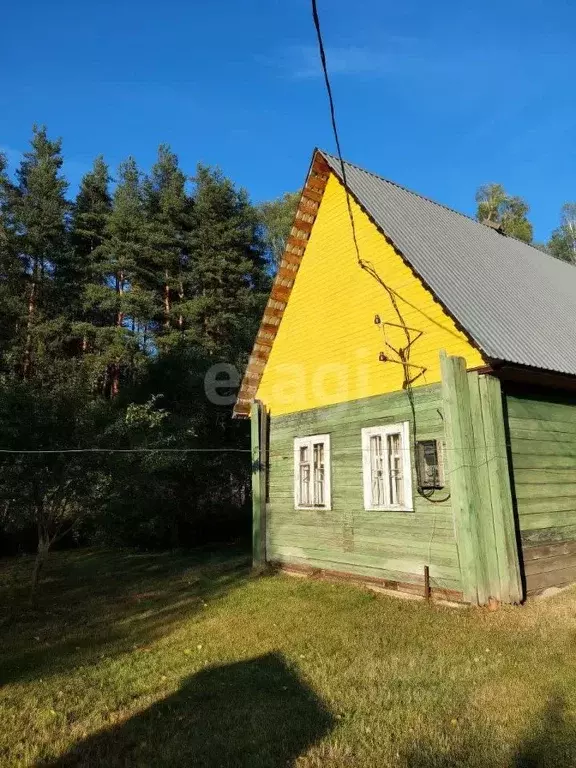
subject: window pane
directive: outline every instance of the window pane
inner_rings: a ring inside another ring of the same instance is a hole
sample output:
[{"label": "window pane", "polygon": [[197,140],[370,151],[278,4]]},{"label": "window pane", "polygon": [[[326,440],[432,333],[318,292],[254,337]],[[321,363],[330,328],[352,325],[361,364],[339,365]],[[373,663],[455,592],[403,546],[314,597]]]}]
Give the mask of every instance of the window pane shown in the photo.
[{"label": "window pane", "polygon": [[372,506],[383,506],[385,502],[384,467],[384,460],[381,435],[372,435],[370,438],[370,460],[371,482],[371,500]]},{"label": "window pane", "polygon": [[314,471],[314,492],[313,502],[315,506],[325,506],[324,481],[324,443],[316,443],[313,447]]},{"label": "window pane", "polygon": [[299,497],[298,501],[300,505],[306,506],[310,505],[310,467],[309,463],[303,463],[301,462],[299,466]]},{"label": "window pane", "polygon": [[389,487],[391,506],[402,506],[404,502],[404,492],[403,473],[402,468],[403,464],[402,453],[402,442],[400,433],[395,433],[387,435]]}]

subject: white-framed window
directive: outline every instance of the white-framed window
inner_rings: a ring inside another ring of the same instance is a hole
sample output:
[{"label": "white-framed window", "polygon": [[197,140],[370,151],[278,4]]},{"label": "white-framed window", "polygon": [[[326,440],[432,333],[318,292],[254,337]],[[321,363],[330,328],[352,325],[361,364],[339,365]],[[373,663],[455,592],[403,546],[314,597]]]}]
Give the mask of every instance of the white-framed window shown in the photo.
[{"label": "white-framed window", "polygon": [[294,438],[294,497],[295,507],[301,509],[331,509],[331,503],[330,434]]},{"label": "white-framed window", "polygon": [[366,510],[413,511],[411,462],[410,457],[409,422],[372,427],[362,429],[363,478],[364,504]]}]

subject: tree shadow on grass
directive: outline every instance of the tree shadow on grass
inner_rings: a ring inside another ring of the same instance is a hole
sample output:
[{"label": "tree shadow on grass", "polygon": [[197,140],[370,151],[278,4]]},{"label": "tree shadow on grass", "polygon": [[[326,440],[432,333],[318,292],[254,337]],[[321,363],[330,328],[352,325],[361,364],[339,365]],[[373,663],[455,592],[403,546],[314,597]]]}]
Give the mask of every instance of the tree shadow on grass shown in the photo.
[{"label": "tree shadow on grass", "polygon": [[522,742],[512,764],[512,768],[559,768],[576,765],[576,722],[566,711],[564,700],[558,696],[552,696],[549,700],[538,721],[535,726]]},{"label": "tree shadow on grass", "polygon": [[[464,766],[471,768],[492,768],[496,766],[506,766],[506,768],[570,768],[576,765],[576,723],[573,717],[567,713],[564,699],[553,694],[510,758],[510,751],[498,741],[498,737],[488,726],[472,723],[465,727],[459,735],[449,736],[441,750],[437,744],[420,742],[410,747],[403,755],[407,768],[457,768]],[[514,707],[514,702],[510,701],[510,706]]]},{"label": "tree shadow on grass", "polygon": [[[95,663],[104,656],[117,656],[148,645],[169,632],[209,604],[234,589],[250,577],[249,559],[240,551],[213,553],[203,551],[191,554],[79,551],[55,554],[48,568],[38,604],[33,610],[26,603],[27,583],[21,578],[29,570],[27,560],[3,562],[4,572],[0,581],[0,685],[63,673],[77,666]],[[6,577],[6,568],[10,569],[10,579]]]},{"label": "tree shadow on grass", "polygon": [[55,761],[38,763],[43,768],[75,768],[101,766],[116,768],[131,766],[168,766],[175,768],[194,766],[201,768],[277,768],[289,766],[308,748],[326,735],[335,723],[329,710],[279,653],[270,653],[250,660],[205,669],[187,680],[177,692],[120,725],[101,732],[76,745],[70,752]]}]

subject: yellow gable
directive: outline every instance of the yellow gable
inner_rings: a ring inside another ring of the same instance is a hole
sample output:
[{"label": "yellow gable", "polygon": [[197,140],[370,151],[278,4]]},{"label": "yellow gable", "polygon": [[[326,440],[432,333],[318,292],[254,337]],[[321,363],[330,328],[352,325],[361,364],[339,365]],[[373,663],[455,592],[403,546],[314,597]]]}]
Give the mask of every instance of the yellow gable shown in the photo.
[{"label": "yellow gable", "polygon": [[[336,177],[331,174],[293,287],[256,395],[275,416],[401,390],[405,373],[396,351],[407,346],[406,332],[399,325],[398,315],[385,288],[358,264],[351,232],[344,188]],[[370,264],[385,283],[394,291],[403,322],[409,328],[411,373],[416,386],[440,381],[439,349],[466,358],[468,368],[480,367],[484,362],[482,356],[456,327],[452,320],[355,202],[351,199],[361,259]],[[387,360],[379,360],[382,351]],[[375,325],[376,314],[381,322]]]}]

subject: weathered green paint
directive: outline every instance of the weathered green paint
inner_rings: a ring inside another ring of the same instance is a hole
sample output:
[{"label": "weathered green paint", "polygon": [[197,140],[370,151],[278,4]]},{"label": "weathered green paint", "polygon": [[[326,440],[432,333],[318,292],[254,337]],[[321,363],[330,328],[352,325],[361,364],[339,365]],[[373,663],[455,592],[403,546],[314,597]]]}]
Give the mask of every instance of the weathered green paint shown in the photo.
[{"label": "weathered green paint", "polygon": [[463,358],[448,357],[442,353],[441,363],[448,460],[450,469],[455,527],[465,596],[472,603],[485,604],[490,597],[506,602],[518,603],[522,597],[519,562],[515,532],[514,513],[508,466],[500,384],[498,380],[472,372],[467,374]]},{"label": "weathered green paint", "polygon": [[264,565],[266,559],[265,546],[266,539],[265,530],[266,523],[265,518],[266,496],[265,455],[266,448],[265,441],[266,430],[265,432],[266,415],[261,403],[257,401],[252,404],[251,413],[252,504],[253,513],[252,530],[253,567],[258,567]]},{"label": "weathered green paint", "polygon": [[472,415],[475,462],[478,488],[478,499],[480,503],[475,511],[477,515],[477,524],[479,531],[480,551],[475,553],[476,557],[484,566],[479,576],[485,578],[484,603],[489,596],[501,600],[502,594],[506,592],[506,586],[502,584],[502,579],[499,567],[498,546],[494,518],[489,507],[486,503],[486,499],[490,499],[492,492],[491,473],[494,469],[490,466],[489,453],[491,446],[487,445],[485,431],[485,418],[483,413],[485,402],[485,377],[480,377],[476,372],[472,372],[467,376],[470,395],[470,403]]},{"label": "weathered green paint", "polygon": [[449,357],[442,351],[441,356],[442,391],[443,397],[446,435],[447,461],[450,474],[452,494],[452,505],[461,572],[465,599],[474,604],[485,604],[487,596],[485,593],[486,585],[485,569],[481,555],[481,537],[479,529],[479,491],[476,467],[475,443],[470,395],[464,358]]},{"label": "weathered green paint", "polygon": [[[449,493],[449,487],[435,492],[434,498],[442,503],[435,504],[417,495],[415,470],[413,461],[414,512],[365,511],[363,503],[361,428],[409,421],[412,453],[413,427],[409,398],[404,391],[278,417],[271,415],[270,436],[270,499],[267,508],[267,559],[282,563],[336,571],[423,586],[425,564],[430,566],[431,587],[462,591],[450,500],[442,501]],[[332,510],[299,510],[294,507],[293,441],[295,437],[331,433]],[[417,439],[444,439],[441,394],[439,384],[414,389]]]},{"label": "weathered green paint", "polygon": [[501,588],[501,599],[507,602],[518,603],[523,597],[513,501],[512,496],[510,470],[507,452],[503,406],[502,401],[503,397],[499,380],[489,376],[480,376],[479,380],[481,399],[490,493],[498,566]]},{"label": "weathered green paint", "polygon": [[[551,586],[560,586],[576,579],[576,569],[571,544],[576,541],[576,399],[574,395],[510,386],[506,394],[507,416],[513,474],[527,590],[529,594]],[[535,550],[540,550],[545,543],[551,546],[545,557],[534,558]]]}]

